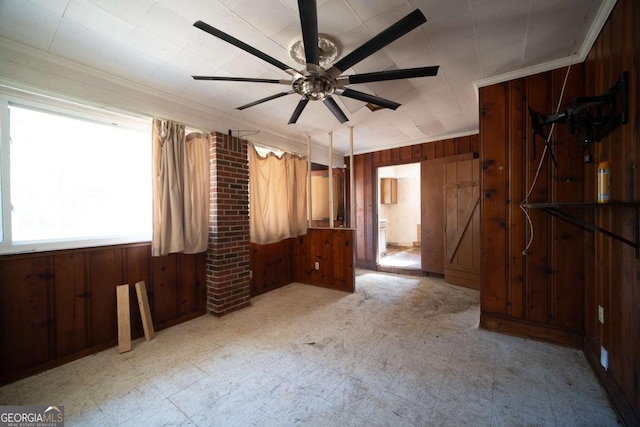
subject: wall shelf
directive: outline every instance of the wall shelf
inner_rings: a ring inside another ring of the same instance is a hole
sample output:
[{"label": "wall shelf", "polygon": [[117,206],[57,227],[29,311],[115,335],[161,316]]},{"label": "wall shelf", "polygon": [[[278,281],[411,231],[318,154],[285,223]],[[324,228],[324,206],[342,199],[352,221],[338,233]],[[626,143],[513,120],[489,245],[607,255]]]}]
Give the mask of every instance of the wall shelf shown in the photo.
[{"label": "wall shelf", "polygon": [[[521,207],[539,209],[555,217],[570,223],[584,230],[591,232],[597,231],[634,248],[636,251],[636,258],[638,258],[640,247],[640,240],[638,222],[638,214],[640,207],[640,202],[621,202],[614,201],[606,203],[586,202],[559,202],[537,203],[522,203]],[[634,242],[609,230],[603,228],[591,222],[582,219],[568,211],[568,209],[597,209],[601,210],[608,208],[632,208],[635,210],[634,231]]]}]

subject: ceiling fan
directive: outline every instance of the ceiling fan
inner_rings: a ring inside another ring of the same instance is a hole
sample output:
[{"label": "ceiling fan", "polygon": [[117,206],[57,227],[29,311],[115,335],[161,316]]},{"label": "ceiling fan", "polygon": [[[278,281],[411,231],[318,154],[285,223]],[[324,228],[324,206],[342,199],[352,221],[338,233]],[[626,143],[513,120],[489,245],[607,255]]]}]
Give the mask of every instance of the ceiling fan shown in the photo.
[{"label": "ceiling fan", "polygon": [[426,18],[419,9],[413,11],[326,69],[320,65],[320,52],[316,0],[298,0],[306,66],[303,70],[298,71],[265,53],[201,21],[194,22],[194,26],[239,48],[281,69],[292,77],[288,80],[236,77],[192,76],[196,80],[250,82],[277,84],[291,86],[290,90],[284,91],[241,106],[236,109],[241,110],[278,98],[296,93],[302,96],[288,123],[295,124],[310,100],[321,100],[325,105],[342,124],[349,120],[331,95],[336,94],[394,110],[400,107],[399,103],[346,87],[353,84],[420,77],[436,76],[440,66],[433,66],[355,74],[341,77],[341,74],[354,65],[426,22]]}]

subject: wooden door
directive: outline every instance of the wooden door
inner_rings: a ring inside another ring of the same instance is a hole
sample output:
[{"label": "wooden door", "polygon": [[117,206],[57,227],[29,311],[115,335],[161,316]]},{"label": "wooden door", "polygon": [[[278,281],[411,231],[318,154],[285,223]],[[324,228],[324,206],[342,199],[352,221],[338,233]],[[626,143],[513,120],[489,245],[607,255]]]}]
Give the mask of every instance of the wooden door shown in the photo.
[{"label": "wooden door", "polygon": [[476,289],[480,289],[480,212],[479,199],[480,195],[479,180],[479,159],[473,159],[445,164],[444,202],[445,210],[445,233],[444,244],[445,248],[444,271],[446,282]]},{"label": "wooden door", "polygon": [[445,176],[445,164],[460,161],[473,159],[473,152],[430,160],[421,161],[421,269],[426,272],[441,275],[445,274],[444,232],[445,225],[445,219],[443,202],[444,198],[443,191]]}]

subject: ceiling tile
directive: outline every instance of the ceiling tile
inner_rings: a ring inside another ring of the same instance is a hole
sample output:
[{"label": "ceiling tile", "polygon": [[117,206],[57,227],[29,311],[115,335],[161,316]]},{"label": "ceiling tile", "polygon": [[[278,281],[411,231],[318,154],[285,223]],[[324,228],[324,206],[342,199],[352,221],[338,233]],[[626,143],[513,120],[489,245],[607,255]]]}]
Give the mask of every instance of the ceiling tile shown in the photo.
[{"label": "ceiling tile", "polygon": [[455,15],[459,14],[470,9],[470,0],[455,0],[451,1],[433,0],[412,0],[411,2],[414,6],[422,11],[430,22]]},{"label": "ceiling tile", "polygon": [[137,0],[133,1],[129,0],[89,0],[89,2],[106,12],[130,23],[134,24],[138,24],[153,5],[155,3],[151,0]]},{"label": "ceiling tile", "polygon": [[364,22],[371,33],[371,35],[376,35],[389,27],[413,11],[413,10],[408,4],[403,4],[378,14]]},{"label": "ceiling tile", "polygon": [[165,91],[171,92],[174,91],[181,91],[188,87],[193,83],[193,79],[182,69],[170,63],[166,63],[161,66],[151,75],[151,79],[155,85]]},{"label": "ceiling tile", "polygon": [[119,76],[128,80],[135,81],[142,84],[162,65],[162,61],[143,54],[131,47],[121,44],[118,48],[113,50],[111,54],[104,62],[102,66],[102,71],[109,73],[115,76]]},{"label": "ceiling tile", "polygon": [[452,15],[430,19],[426,23],[422,25],[421,29],[426,35],[429,41],[432,46],[438,46],[444,44],[453,44],[462,39],[467,39],[471,37],[475,37],[475,26],[471,9],[468,8],[460,12]]},{"label": "ceiling tile", "polygon": [[[49,47],[62,17],[49,9],[38,5],[26,2],[8,1],[0,1],[0,36],[23,44],[27,46],[46,51]],[[33,31],[36,27],[39,31]]]},{"label": "ceiling tile", "polygon": [[399,7],[404,7],[406,3],[405,0],[350,0],[349,3],[352,8],[362,21],[366,21],[391,9]]},{"label": "ceiling tile", "polygon": [[199,35],[200,30],[193,27],[191,23],[181,16],[156,4],[149,10],[140,23],[140,27],[162,38],[170,41],[180,47],[184,47]]},{"label": "ceiling tile", "polygon": [[224,12],[228,12],[227,8],[219,4],[219,2],[210,0],[151,0],[161,6],[166,10],[170,10],[192,23],[198,20],[206,20],[216,16],[222,15]]},{"label": "ceiling tile", "polygon": [[432,53],[431,48],[424,35],[419,29],[416,29],[388,45],[384,50],[396,63],[403,63],[411,60],[418,56],[431,57]]},{"label": "ceiling tile", "polygon": [[335,37],[341,33],[352,29],[362,24],[361,20],[354,14],[352,9],[342,0],[331,0],[318,7],[318,29],[320,33]]},{"label": "ceiling tile", "polygon": [[440,121],[436,119],[437,120],[426,121],[418,124],[418,128],[421,130],[424,135],[429,135],[433,137],[434,136],[446,134],[447,130]]},{"label": "ceiling tile", "polygon": [[58,15],[62,16],[70,0],[28,0],[28,3],[34,4],[45,8]]},{"label": "ceiling tile", "polygon": [[241,55],[243,54],[237,56],[233,59],[220,67],[234,76],[249,77],[254,77],[267,73],[269,65],[259,59],[249,55]]},{"label": "ceiling tile", "polygon": [[128,46],[144,55],[155,59],[163,63],[175,56],[180,49],[180,47],[165,39],[160,38],[156,35],[142,28],[137,28],[131,33],[127,43]]},{"label": "ceiling tile", "polygon": [[[305,67],[298,63],[289,55],[289,51],[270,39],[265,39],[253,47],[279,60],[285,64],[290,66],[294,69],[301,69]],[[289,76],[283,71],[272,65],[265,62],[265,66],[270,70],[278,73],[279,78],[288,78]]]},{"label": "ceiling tile", "polygon": [[121,42],[126,41],[135,28],[132,24],[108,12],[85,0],[71,0],[64,14],[65,18],[71,19],[93,31],[105,37],[112,38]]},{"label": "ceiling tile", "polygon": [[352,69],[356,74],[388,70],[389,69],[397,69],[396,64],[388,57],[384,51],[379,51],[366,58],[355,65]]},{"label": "ceiling tile", "polygon": [[79,63],[86,66],[101,69],[108,57],[111,57],[120,45],[117,41],[104,35],[98,33],[82,25],[75,21],[65,17],[61,21],[53,41],[49,50],[50,53]]},{"label": "ceiling tile", "polygon": [[479,24],[498,23],[511,21],[515,19],[519,19],[526,18],[529,13],[531,1],[521,0],[470,0],[471,5],[475,19]]},{"label": "ceiling tile", "polygon": [[278,0],[264,0],[260,1],[250,0],[246,0],[234,5],[232,10],[236,15],[267,36],[271,36],[286,27],[291,21],[297,19],[297,10],[294,11]]},{"label": "ceiling tile", "polygon": [[369,40],[372,36],[369,30],[363,25],[359,25],[349,30],[341,32],[336,38],[340,48],[340,52],[337,59],[339,59],[347,55],[359,47],[364,43]]},{"label": "ceiling tile", "polygon": [[250,55],[238,48],[222,40],[201,31],[195,38],[185,45],[184,49],[218,66],[223,65],[237,57],[239,55]]}]

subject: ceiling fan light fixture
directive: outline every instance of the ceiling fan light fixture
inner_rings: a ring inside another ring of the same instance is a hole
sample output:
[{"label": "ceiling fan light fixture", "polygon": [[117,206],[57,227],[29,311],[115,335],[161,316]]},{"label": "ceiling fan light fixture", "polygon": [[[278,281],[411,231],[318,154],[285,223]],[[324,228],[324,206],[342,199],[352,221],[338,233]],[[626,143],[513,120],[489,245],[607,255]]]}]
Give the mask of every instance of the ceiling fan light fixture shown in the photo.
[{"label": "ceiling fan light fixture", "polygon": [[[319,58],[319,65],[324,68],[329,64],[330,64],[338,57],[338,46],[332,39],[325,35],[321,34],[318,36]],[[305,65],[307,64],[305,56],[304,44],[302,39],[297,39],[292,42],[289,47],[289,54],[292,59],[301,65]]]}]

